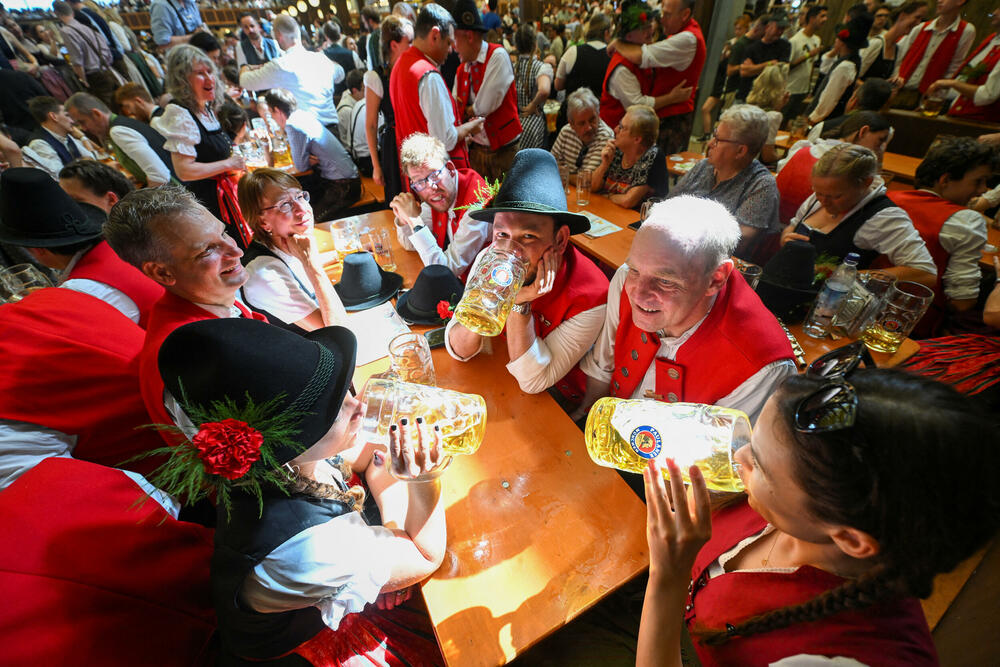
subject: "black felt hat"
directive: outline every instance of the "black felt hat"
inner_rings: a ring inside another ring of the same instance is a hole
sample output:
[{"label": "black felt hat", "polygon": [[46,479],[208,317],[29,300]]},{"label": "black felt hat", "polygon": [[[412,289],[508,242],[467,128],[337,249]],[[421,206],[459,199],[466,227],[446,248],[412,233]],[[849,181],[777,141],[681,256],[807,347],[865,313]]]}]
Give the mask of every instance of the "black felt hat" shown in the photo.
[{"label": "black felt hat", "polygon": [[541,149],[523,149],[516,154],[499,191],[487,208],[468,213],[474,219],[492,223],[496,212],[516,212],[546,215],[553,217],[557,225],[568,224],[571,234],[583,233],[590,230],[590,221],[585,215],[568,212],[565,192],[557,163],[551,153]]},{"label": "black felt hat", "polygon": [[838,26],[836,37],[846,44],[850,48],[856,51],[865,48],[868,44],[868,36],[874,21],[873,15],[867,12],[861,12],[851,19],[845,24]]},{"label": "black felt hat", "polygon": [[22,167],[4,170],[0,177],[0,242],[21,246],[46,248],[70,245],[100,238],[102,234],[102,226],[107,217],[104,211],[94,206],[76,202],[46,173],[39,169]]},{"label": "black felt hat", "polygon": [[785,244],[764,267],[756,291],[761,300],[774,315],[789,324],[798,322],[804,318],[809,305],[818,293],[819,287],[814,284],[815,264],[817,253],[815,246],[807,241],[793,240]]},{"label": "black felt hat", "polygon": [[[208,410],[213,403],[229,399],[239,408],[251,400],[258,406],[277,398],[280,411],[305,413],[291,444],[272,448],[271,453],[279,464],[286,463],[315,443],[327,433],[336,419],[351,382],[355,364],[356,340],[352,332],[342,327],[325,327],[300,335],[260,321],[241,318],[214,318],[180,326],[167,337],[159,351],[158,367],[166,387],[176,399],[190,406]],[[262,459],[253,465],[265,465]]]},{"label": "black felt hat", "polygon": [[484,33],[488,30],[483,22],[482,17],[475,0],[456,0],[450,11],[456,23],[455,30],[470,30]]},{"label": "black felt hat", "polygon": [[396,310],[407,323],[433,325],[439,324],[444,320],[438,315],[437,306],[442,301],[457,303],[464,291],[464,285],[446,265],[428,265],[420,272],[411,289],[399,297],[397,301]]},{"label": "black felt hat", "polygon": [[351,311],[364,310],[382,304],[395,296],[404,281],[401,275],[384,271],[377,263],[371,253],[360,252],[346,255],[343,261],[343,271],[339,282],[334,286],[346,310]]}]

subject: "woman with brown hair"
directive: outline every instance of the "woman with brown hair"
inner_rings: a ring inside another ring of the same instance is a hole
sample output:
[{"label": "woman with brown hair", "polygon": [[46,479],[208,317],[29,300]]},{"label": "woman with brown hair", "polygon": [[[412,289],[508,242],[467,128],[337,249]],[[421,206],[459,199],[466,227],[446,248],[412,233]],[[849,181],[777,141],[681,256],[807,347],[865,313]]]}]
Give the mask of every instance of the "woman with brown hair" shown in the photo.
[{"label": "woman with brown hair", "polygon": [[395,134],[395,116],[388,90],[391,67],[409,47],[414,35],[413,25],[409,19],[392,14],[383,19],[381,26],[381,38],[383,65],[379,70],[369,70],[363,77],[366,107],[365,130],[368,145],[373,164],[373,180],[384,187],[384,201],[388,202],[403,191],[402,174],[400,170],[398,150]]}]

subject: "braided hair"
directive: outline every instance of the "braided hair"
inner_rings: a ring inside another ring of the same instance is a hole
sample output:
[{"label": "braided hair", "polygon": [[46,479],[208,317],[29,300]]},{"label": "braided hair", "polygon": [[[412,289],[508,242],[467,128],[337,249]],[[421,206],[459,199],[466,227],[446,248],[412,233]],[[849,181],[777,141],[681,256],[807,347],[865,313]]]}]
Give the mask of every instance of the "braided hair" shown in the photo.
[{"label": "braided hair", "polygon": [[877,539],[880,549],[868,572],[803,603],[768,611],[717,631],[695,633],[704,645],[718,645],[736,636],[749,636],[821,619],[844,611],[860,609],[898,597],[913,596],[924,598],[930,595],[935,574],[951,570],[991,539],[1000,525],[1000,501],[994,484],[984,477],[997,469],[1000,442],[997,416],[980,411],[976,404],[946,385],[900,371],[859,370],[848,378],[860,397],[854,427],[821,434],[800,433],[790,426],[799,402],[825,381],[795,375],[784,382],[776,396],[779,414],[793,451],[793,473],[802,489],[808,489],[806,510],[819,522],[854,527]]}]

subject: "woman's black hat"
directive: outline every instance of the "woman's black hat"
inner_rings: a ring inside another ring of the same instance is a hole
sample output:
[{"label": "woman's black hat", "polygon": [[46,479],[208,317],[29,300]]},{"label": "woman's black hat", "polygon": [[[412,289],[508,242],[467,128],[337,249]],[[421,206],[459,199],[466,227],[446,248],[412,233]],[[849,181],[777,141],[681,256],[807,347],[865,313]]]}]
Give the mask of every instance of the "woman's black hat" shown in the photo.
[{"label": "woman's black hat", "polygon": [[464,291],[464,285],[446,265],[428,265],[421,271],[410,290],[401,295],[397,301],[396,310],[407,323],[433,325],[439,324],[444,320],[438,314],[437,307],[441,300],[453,305],[457,303]]},{"label": "woman's black hat", "polygon": [[856,51],[865,48],[868,44],[868,37],[875,19],[872,14],[866,11],[858,13],[845,24],[838,26],[836,37],[846,44],[850,48]]},{"label": "woman's black hat", "polygon": [[468,213],[474,219],[492,223],[496,212],[516,212],[546,215],[553,217],[557,225],[566,224],[572,234],[583,233],[590,230],[590,221],[585,215],[568,212],[565,192],[557,163],[549,151],[533,148],[519,151],[515,156],[498,193],[486,208]]},{"label": "woman's black hat", "polygon": [[764,305],[776,316],[787,324],[799,322],[804,318],[809,305],[818,293],[819,287],[814,285],[815,267],[817,252],[814,245],[804,240],[791,240],[786,243],[763,268],[762,274],[756,291]]},{"label": "woman's black hat", "polygon": [[22,167],[4,170],[0,177],[0,242],[21,246],[44,248],[67,246],[101,238],[103,225],[107,217],[104,211],[92,205],[76,202],[45,172],[39,169]]},{"label": "woman's black hat", "polygon": [[334,286],[346,310],[351,311],[365,310],[381,304],[394,297],[402,285],[403,279],[401,275],[384,271],[377,263],[371,253],[361,252],[346,255],[343,261],[343,268],[340,281]]}]

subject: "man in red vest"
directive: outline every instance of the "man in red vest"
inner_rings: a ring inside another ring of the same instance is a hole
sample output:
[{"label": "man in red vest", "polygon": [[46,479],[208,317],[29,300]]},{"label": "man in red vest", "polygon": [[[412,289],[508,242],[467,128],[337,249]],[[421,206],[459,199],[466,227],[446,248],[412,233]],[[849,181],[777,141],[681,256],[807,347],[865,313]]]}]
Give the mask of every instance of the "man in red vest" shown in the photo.
[{"label": "man in red vest", "polygon": [[891,200],[908,214],[931,254],[937,268],[938,279],[934,304],[920,327],[920,334],[930,335],[947,310],[964,311],[975,307],[979,295],[980,279],[979,261],[987,238],[986,222],[981,214],[966,207],[971,198],[980,195],[987,190],[986,180],[992,175],[996,163],[993,151],[986,145],[968,137],[953,137],[940,140],[931,147],[915,173],[915,184],[921,189],[909,191],[891,191],[887,193]]},{"label": "man in red vest", "polygon": [[1000,123],[1000,66],[1000,35],[995,31],[1000,30],[1000,7],[990,14],[990,23],[994,32],[985,38],[958,70],[960,76],[964,75],[963,79],[951,78],[938,80],[927,90],[930,95],[940,90],[951,88],[959,94],[947,112],[949,116],[962,119]]},{"label": "man in red vest", "polygon": [[[153,306],[139,363],[139,377],[143,400],[153,423],[170,425],[174,423],[165,404],[173,411],[176,397],[165,396],[164,385],[157,366],[157,356],[163,340],[176,328],[189,322],[212,318],[245,317],[267,321],[264,316],[251,311],[236,300],[236,293],[249,277],[240,261],[243,253],[225,230],[225,225],[200,204],[187,190],[179,186],[162,186],[130,193],[115,206],[104,227],[105,237],[116,253],[166,290],[165,294]],[[164,433],[164,438],[173,445],[172,440]]]},{"label": "man in red vest", "polygon": [[619,268],[610,284],[605,324],[592,351],[579,364],[587,377],[587,395],[574,417],[583,416],[598,397],[651,398],[667,402],[709,403],[746,411],[752,423],[782,379],[796,372],[791,346],[779,323],[733,266],[731,256],[740,238],[739,224],[720,203],[695,197],[681,196],[656,204],[636,235],[626,263]]},{"label": "man in red vest", "polygon": [[88,294],[108,303],[134,322],[145,328],[153,303],[163,295],[163,288],[120,259],[102,237],[102,226],[106,218],[105,211],[86,203],[77,203],[41,170],[29,168],[14,168],[3,172],[0,185],[0,242],[24,247],[41,264],[61,272],[60,286]]},{"label": "man in red vest", "polygon": [[[470,213],[472,218],[493,224],[493,243],[518,246],[526,258],[527,270],[523,286],[516,295],[504,331],[509,359],[507,369],[526,393],[538,393],[554,385],[567,401],[575,405],[583,396],[585,379],[577,366],[578,361],[592,345],[602,326],[608,287],[607,278],[594,263],[568,242],[571,235],[589,230],[591,222],[585,215],[566,212],[566,199],[557,165],[550,152],[539,149],[524,149],[517,154],[499,192],[488,207]],[[448,325],[445,338],[449,355],[461,361],[468,361],[482,349],[483,337],[453,320]]]},{"label": "man in red vest", "polygon": [[396,134],[397,148],[401,147],[404,140],[415,132],[422,132],[438,138],[445,146],[454,164],[459,168],[469,168],[469,163],[466,139],[483,127],[483,118],[474,118],[464,124],[460,122],[461,112],[447,87],[439,69],[453,47],[455,22],[451,14],[440,5],[429,3],[421,8],[414,26],[414,37],[411,47],[401,55],[393,66],[389,82],[389,92],[396,119]]},{"label": "man in red vest", "polygon": [[914,27],[901,44],[897,55],[893,83],[902,87],[893,104],[895,108],[915,109],[921,98],[936,80],[953,78],[969,52],[975,38],[975,26],[961,19],[961,10],[968,0],[942,0],[937,3],[938,16],[933,20],[924,22]]},{"label": "man in red vest", "polygon": [[397,236],[401,245],[407,250],[416,250],[425,265],[441,264],[446,266],[457,276],[463,278],[478,253],[490,240],[491,232],[489,223],[473,219],[468,215],[468,207],[488,197],[485,180],[473,169],[457,169],[439,140],[426,134],[412,134],[403,144],[400,153],[400,165],[409,180],[410,191],[397,195],[389,205],[396,217]]},{"label": "man in red vest", "polygon": [[474,0],[458,0],[451,11],[456,22],[455,35],[455,48],[462,61],[455,78],[454,96],[463,119],[484,117],[485,136],[481,133],[474,135],[469,150],[472,168],[490,181],[502,179],[519,148],[522,128],[519,117],[513,67],[508,53],[501,45],[486,42],[483,38],[486,29]]},{"label": "man in red vest", "polygon": [[660,129],[657,144],[665,156],[685,150],[690,138],[698,81],[705,61],[706,47],[700,26],[692,17],[692,10],[695,0],[661,0],[661,24],[665,38],[653,44],[635,44],[615,40],[610,47],[632,63],[653,71],[649,90],[643,92],[655,98],[676,91],[688,93],[682,100],[656,108],[660,121]]}]

